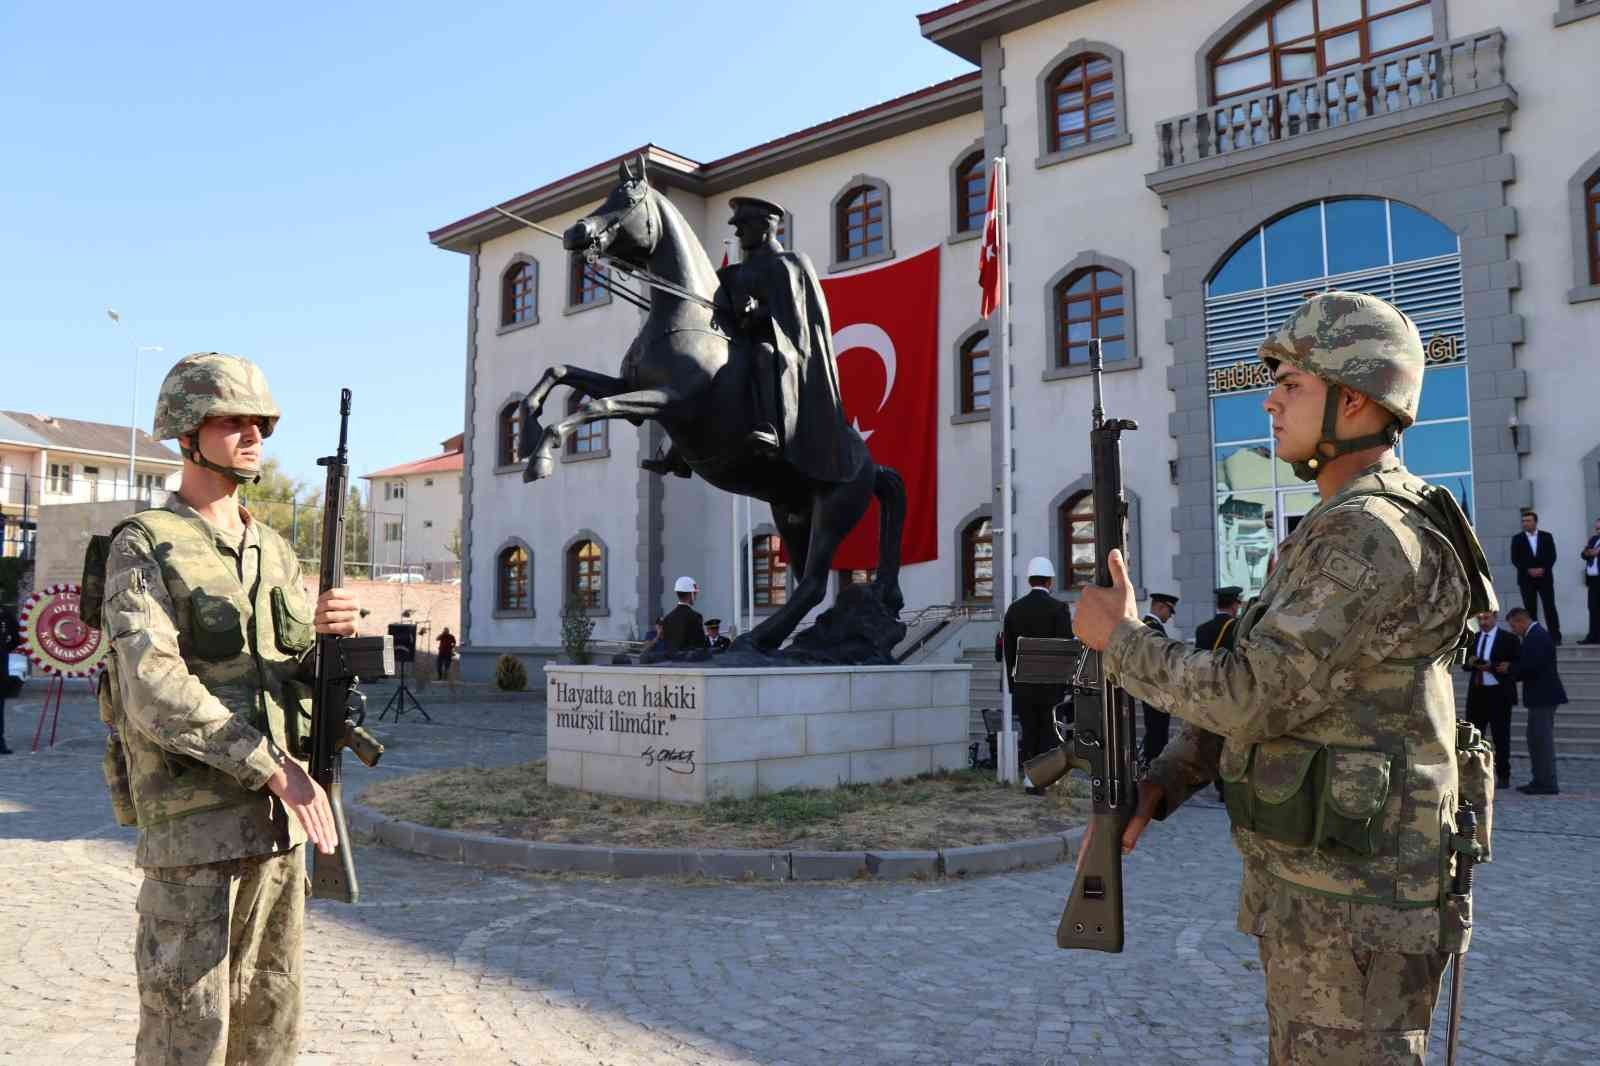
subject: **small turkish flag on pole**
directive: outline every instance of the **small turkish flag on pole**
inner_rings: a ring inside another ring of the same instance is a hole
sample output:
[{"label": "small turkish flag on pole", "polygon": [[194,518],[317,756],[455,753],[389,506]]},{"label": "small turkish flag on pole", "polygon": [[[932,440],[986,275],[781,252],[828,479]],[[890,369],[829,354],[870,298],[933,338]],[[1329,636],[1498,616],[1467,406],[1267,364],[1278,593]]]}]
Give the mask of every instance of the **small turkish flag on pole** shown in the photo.
[{"label": "small turkish flag on pole", "polygon": [[988,318],[1000,304],[1002,277],[1001,265],[1003,258],[1003,231],[999,203],[999,183],[1002,178],[1003,166],[997,165],[998,160],[991,161],[983,241],[980,252],[979,286],[981,291],[980,317]]},{"label": "small turkish flag on pole", "polygon": [[726,268],[730,262],[730,249],[731,241],[724,238],[724,252],[719,269]]}]

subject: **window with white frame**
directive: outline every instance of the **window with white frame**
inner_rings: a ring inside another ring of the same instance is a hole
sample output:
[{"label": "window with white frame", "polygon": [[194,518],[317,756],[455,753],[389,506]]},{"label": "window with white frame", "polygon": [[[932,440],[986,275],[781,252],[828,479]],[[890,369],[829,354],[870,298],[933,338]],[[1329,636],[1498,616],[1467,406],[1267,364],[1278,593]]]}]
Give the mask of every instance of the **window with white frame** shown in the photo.
[{"label": "window with white frame", "polygon": [[51,463],[49,467],[48,487],[49,491],[59,493],[70,493],[72,489],[73,468],[71,464],[63,464]]}]

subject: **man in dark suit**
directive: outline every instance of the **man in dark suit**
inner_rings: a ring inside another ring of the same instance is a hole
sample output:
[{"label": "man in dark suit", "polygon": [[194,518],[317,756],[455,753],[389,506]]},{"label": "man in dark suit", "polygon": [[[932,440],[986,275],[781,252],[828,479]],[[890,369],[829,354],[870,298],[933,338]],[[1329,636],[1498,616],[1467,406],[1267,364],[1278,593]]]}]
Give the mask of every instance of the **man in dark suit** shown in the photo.
[{"label": "man in dark suit", "polygon": [[20,624],[8,606],[0,606],[0,755],[12,754],[5,741],[5,706],[10,679],[9,666],[10,653],[21,645]]},{"label": "man in dark suit", "polygon": [[1507,615],[1507,622],[1521,640],[1520,656],[1514,665],[1504,664],[1497,669],[1521,683],[1523,704],[1528,710],[1527,740],[1532,766],[1533,780],[1517,790],[1529,795],[1554,795],[1559,793],[1555,756],[1553,727],[1556,708],[1569,700],[1558,673],[1554,638],[1523,608],[1513,608]]},{"label": "man in dark suit", "polygon": [[1231,647],[1231,637],[1242,600],[1242,589],[1236,585],[1215,589],[1216,614],[1213,618],[1197,627],[1195,634],[1196,649],[1209,652],[1222,647]]},{"label": "man in dark suit", "polygon": [[1522,512],[1522,533],[1513,536],[1510,547],[1511,562],[1517,569],[1519,587],[1524,607],[1536,623],[1539,619],[1539,598],[1543,600],[1548,633],[1556,646],[1562,643],[1561,627],[1554,597],[1554,583],[1552,569],[1558,556],[1552,533],[1538,530],[1538,514],[1530,510]]},{"label": "man in dark suit", "polygon": [[703,618],[692,606],[698,593],[698,587],[693,578],[685,576],[675,581],[675,591],[678,601],[677,606],[663,618],[660,636],[654,646],[655,651],[662,655],[672,655],[689,649],[710,648],[710,643],[706,634]]},{"label": "man in dark suit", "polygon": [[[1018,637],[1072,638],[1073,634],[1069,608],[1051,595],[1054,573],[1053,564],[1045,557],[1034,557],[1028,564],[1027,575],[1030,590],[1009,606],[1005,612],[1002,633],[1003,637],[1004,681],[1013,694],[1013,707],[1021,732],[1019,764],[1058,746],[1053,719],[1053,708],[1065,698],[1065,685],[1012,684],[1011,677],[1015,668]],[[1026,792],[1037,795],[1044,791],[1030,786]]]},{"label": "man in dark suit", "polygon": [[704,627],[709,647],[714,651],[723,651],[731,647],[732,640],[720,633],[721,621],[719,617],[705,620]]},{"label": "man in dark suit", "polygon": [[[1167,744],[1170,731],[1170,715],[1148,704],[1143,704],[1144,733],[1140,757],[1141,764],[1148,766]],[[1169,594],[1153,593],[1150,598],[1150,610],[1142,618],[1143,623],[1164,637],[1167,636],[1166,623],[1170,621],[1180,598]]]},{"label": "man in dark suit", "polygon": [[1600,644],[1600,517],[1594,523],[1593,532],[1582,552],[1585,563],[1585,580],[1587,587],[1587,602],[1589,618],[1588,632],[1584,640],[1579,642],[1585,644]]},{"label": "man in dark suit", "polygon": [[1516,701],[1516,684],[1509,674],[1511,665],[1517,662],[1521,642],[1509,631],[1499,628],[1497,611],[1481,612],[1478,617],[1479,633],[1469,651],[1464,669],[1470,676],[1466,706],[1466,719],[1492,739],[1497,783],[1500,788],[1510,787],[1510,723],[1512,708]]}]

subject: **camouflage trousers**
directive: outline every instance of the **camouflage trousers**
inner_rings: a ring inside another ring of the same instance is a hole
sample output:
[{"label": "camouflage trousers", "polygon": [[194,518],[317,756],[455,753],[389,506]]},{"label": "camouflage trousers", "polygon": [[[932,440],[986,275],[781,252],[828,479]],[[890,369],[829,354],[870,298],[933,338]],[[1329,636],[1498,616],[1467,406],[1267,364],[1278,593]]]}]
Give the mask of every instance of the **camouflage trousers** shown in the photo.
[{"label": "camouflage trousers", "polygon": [[137,907],[139,915],[135,949],[141,1007],[136,1066],[287,1066],[295,1061],[301,1010],[301,975],[306,879],[302,851],[298,847],[286,853],[195,866],[146,869]]},{"label": "camouflage trousers", "polygon": [[1286,938],[1260,937],[1259,950],[1266,977],[1270,1066],[1424,1066],[1429,1028],[1449,954],[1442,952],[1411,954],[1365,950],[1339,943],[1311,946]]}]

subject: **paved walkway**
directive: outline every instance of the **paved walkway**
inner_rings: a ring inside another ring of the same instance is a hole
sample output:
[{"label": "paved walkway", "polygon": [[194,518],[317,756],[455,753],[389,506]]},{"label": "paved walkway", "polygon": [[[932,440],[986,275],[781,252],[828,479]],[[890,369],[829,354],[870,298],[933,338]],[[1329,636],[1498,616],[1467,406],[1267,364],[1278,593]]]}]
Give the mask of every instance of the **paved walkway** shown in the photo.
[{"label": "paved walkway", "polygon": [[[369,846],[359,853],[364,902],[353,908],[315,902],[309,918],[304,1066],[428,1064],[841,1064],[1233,1064],[1265,1061],[1261,980],[1253,942],[1232,930],[1238,868],[1218,806],[1196,805],[1151,831],[1129,864],[1129,950],[1118,956],[1057,952],[1051,939],[1069,867],[942,884],[734,885],[553,878],[475,870]],[[129,1063],[137,1013],[131,954],[137,872],[131,867],[131,834],[113,826],[99,781],[100,727],[82,695],[68,701],[56,751],[0,761],[0,1062],[42,1066]],[[1511,794],[1497,810],[1497,862],[1479,877],[1479,927],[1469,965],[1464,1064],[1580,1064],[1600,1061],[1600,1023],[1593,1005],[1600,974],[1595,930],[1600,927],[1600,764],[1563,765],[1564,796],[1537,800]],[[433,766],[519,762],[542,752],[542,713],[516,704],[429,705],[436,723],[385,724],[385,775]],[[30,738],[38,697],[10,707],[12,745]]]}]

